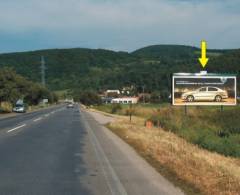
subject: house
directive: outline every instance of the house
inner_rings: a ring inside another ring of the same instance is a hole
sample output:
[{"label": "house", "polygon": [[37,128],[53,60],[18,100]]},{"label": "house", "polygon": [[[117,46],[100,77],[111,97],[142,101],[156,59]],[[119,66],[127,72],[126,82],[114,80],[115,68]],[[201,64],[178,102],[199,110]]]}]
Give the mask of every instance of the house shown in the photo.
[{"label": "house", "polygon": [[120,90],[107,90],[106,92],[107,94],[111,93],[115,93],[119,95],[120,94]]},{"label": "house", "polygon": [[106,90],[104,96],[107,97],[118,97],[120,94],[120,90]]},{"label": "house", "polygon": [[127,104],[134,104],[138,103],[138,97],[123,97],[119,98],[113,98],[111,101],[111,103]]},{"label": "house", "polygon": [[110,104],[111,103],[113,98],[111,97],[102,97],[101,100],[102,98],[102,103],[106,104]]}]

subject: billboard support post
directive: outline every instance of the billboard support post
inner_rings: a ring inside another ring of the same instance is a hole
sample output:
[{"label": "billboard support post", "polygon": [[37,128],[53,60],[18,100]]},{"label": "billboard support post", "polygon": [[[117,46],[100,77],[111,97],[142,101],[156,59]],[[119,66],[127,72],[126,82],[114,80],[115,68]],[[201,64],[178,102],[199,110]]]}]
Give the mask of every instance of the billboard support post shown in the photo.
[{"label": "billboard support post", "polygon": [[221,105],[221,112],[223,112],[223,105]]},{"label": "billboard support post", "polygon": [[132,118],[132,103],[130,103],[129,108],[129,120],[131,124]]},{"label": "billboard support post", "polygon": [[184,108],[185,115],[187,115],[187,105],[185,105]]}]

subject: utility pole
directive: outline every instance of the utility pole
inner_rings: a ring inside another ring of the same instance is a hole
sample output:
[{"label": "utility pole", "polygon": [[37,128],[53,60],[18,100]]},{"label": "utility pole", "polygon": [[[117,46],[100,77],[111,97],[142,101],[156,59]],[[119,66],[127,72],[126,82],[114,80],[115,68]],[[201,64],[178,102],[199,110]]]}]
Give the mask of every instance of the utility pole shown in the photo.
[{"label": "utility pole", "polygon": [[143,92],[143,102],[145,105],[145,86],[144,85],[142,86]]},{"label": "utility pole", "polygon": [[41,82],[44,87],[46,85],[45,74],[46,67],[45,64],[45,60],[44,56],[41,56]]}]

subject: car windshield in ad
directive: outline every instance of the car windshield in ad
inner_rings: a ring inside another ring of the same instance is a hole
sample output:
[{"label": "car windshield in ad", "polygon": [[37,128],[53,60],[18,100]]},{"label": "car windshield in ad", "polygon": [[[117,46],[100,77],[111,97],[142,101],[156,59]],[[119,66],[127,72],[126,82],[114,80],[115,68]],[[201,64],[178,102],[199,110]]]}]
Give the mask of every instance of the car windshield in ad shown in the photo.
[{"label": "car windshield in ad", "polygon": [[177,75],[177,74],[173,76],[173,96],[172,100],[173,105],[236,105],[236,76],[217,75],[213,76],[207,75],[202,76],[196,75]]}]

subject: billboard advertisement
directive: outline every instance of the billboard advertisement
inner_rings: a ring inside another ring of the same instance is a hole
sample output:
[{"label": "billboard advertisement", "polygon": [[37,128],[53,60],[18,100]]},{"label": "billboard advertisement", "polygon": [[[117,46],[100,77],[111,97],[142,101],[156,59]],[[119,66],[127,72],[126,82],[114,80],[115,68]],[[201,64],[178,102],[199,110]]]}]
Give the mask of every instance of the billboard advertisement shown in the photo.
[{"label": "billboard advertisement", "polygon": [[214,74],[195,74],[183,73],[173,74],[172,82],[173,86],[172,87],[172,101],[173,105],[231,105],[237,105],[236,97],[237,93],[236,92],[236,75]]}]

